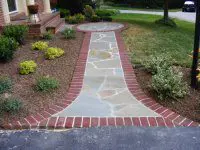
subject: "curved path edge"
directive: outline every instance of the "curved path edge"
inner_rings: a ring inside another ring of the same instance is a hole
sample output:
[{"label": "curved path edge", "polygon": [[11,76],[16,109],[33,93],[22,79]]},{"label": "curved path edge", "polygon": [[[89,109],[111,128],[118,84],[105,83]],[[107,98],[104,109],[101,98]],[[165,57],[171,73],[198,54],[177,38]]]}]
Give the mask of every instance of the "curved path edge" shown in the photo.
[{"label": "curved path edge", "polygon": [[109,126],[128,126],[151,127],[176,127],[180,126],[191,127],[199,127],[200,124],[181,116],[167,108],[159,104],[153,99],[149,97],[143,92],[138,83],[135,75],[134,70],[128,56],[128,53],[126,52],[124,42],[121,35],[121,31],[125,30],[128,26],[125,24],[123,28],[115,31],[115,33],[119,49],[120,58],[124,72],[125,80],[130,92],[142,103],[149,108],[162,116],[163,117],[66,117],[51,117],[55,114],[63,110],[69,106],[78,96],[81,90],[83,82],[84,74],[88,53],[90,40],[91,36],[91,32],[83,31],[78,32],[85,32],[84,38],[74,73],[73,78],[65,98],[59,102],[53,105],[49,106],[49,108],[39,113],[31,115],[25,118],[20,121],[13,121],[7,124],[1,125],[2,128],[11,130],[18,129],[53,129],[76,128],[88,127]]}]

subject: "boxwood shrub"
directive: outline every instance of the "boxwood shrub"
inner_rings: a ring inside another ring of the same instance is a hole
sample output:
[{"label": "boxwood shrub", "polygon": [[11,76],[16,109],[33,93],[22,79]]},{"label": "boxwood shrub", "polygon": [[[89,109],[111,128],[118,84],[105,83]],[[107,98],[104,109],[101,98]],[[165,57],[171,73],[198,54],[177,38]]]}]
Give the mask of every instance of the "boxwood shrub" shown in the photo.
[{"label": "boxwood shrub", "polygon": [[18,43],[13,39],[8,37],[2,36],[0,36],[0,61],[8,61],[12,60],[14,53],[14,52],[17,48],[18,47]]}]

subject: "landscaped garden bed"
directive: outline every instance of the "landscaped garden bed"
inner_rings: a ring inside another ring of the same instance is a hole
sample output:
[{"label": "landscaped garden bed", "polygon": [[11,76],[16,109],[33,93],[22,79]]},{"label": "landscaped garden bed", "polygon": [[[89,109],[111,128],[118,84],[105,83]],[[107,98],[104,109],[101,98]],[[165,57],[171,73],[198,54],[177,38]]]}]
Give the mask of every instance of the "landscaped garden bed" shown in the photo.
[{"label": "landscaped garden bed", "polygon": [[[8,121],[19,120],[30,115],[38,113],[46,108],[50,105],[60,101],[66,98],[66,94],[73,76],[73,74],[79,54],[81,48],[82,42],[84,36],[82,32],[77,32],[72,38],[74,39],[68,39],[67,36],[60,33],[58,33],[54,36],[52,40],[25,39],[25,44],[20,46],[14,53],[13,59],[9,61],[3,62],[0,63],[0,75],[10,79],[11,83],[10,87],[5,91],[0,94],[2,100],[3,99],[12,97],[18,100],[16,101],[20,102],[20,107],[19,111],[6,113],[5,111],[2,111],[0,115],[0,124],[4,123]],[[45,42],[48,44],[48,48],[43,45],[43,49],[39,50],[33,47],[33,43],[38,41]],[[17,104],[15,100],[9,107],[14,107],[18,108],[18,102]],[[44,35],[48,38],[51,39],[50,35]],[[8,109],[2,108],[0,110],[6,110]],[[29,71],[27,68],[28,65]],[[5,81],[5,79],[2,80]]]},{"label": "landscaped garden bed", "polygon": [[[117,16],[113,17],[115,21],[129,22],[129,28],[123,32],[123,36],[126,44],[126,48],[130,55],[129,55],[133,65],[136,75],[139,84],[146,94],[154,99],[159,103],[164,106],[183,116],[191,119],[194,121],[200,122],[200,90],[195,90],[190,87],[190,69],[192,61],[191,54],[193,48],[194,28],[194,24],[178,20],[176,22],[178,27],[174,28],[155,24],[155,20],[159,19],[161,17],[152,15],[132,14],[122,14]],[[171,75],[170,71],[166,72],[165,70],[170,70],[171,66],[173,74]],[[167,60],[169,56],[171,60]],[[153,70],[155,66],[157,70]],[[166,76],[166,73],[170,74]],[[167,67],[165,62],[167,62]],[[157,57],[157,60],[154,59]],[[161,65],[158,64],[161,62]]]}]

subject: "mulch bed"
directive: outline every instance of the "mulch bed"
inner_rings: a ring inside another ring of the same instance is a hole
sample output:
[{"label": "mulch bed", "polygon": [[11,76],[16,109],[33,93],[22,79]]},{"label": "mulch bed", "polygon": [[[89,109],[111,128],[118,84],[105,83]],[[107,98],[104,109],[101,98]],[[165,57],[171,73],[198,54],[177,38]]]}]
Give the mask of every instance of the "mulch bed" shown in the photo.
[{"label": "mulch bed", "polygon": [[[151,87],[152,75],[146,71],[142,68],[135,68],[135,73],[138,81],[141,87],[147,96],[154,98],[157,102],[166,107],[183,116],[188,118],[192,120],[200,123],[200,90],[192,90],[194,89],[190,88],[189,96],[188,94],[184,99],[181,99],[177,101],[169,99],[164,101],[159,100],[155,92],[151,90],[150,85]],[[182,68],[181,71],[183,72],[184,76],[184,80],[188,82],[188,85],[190,85],[190,69],[184,68]]]},{"label": "mulch bed", "polygon": [[[44,60],[44,54],[40,51],[35,51],[31,50],[31,43],[39,40],[27,40],[25,45],[19,48],[15,53],[14,59],[8,63],[0,63],[0,74],[4,76],[8,76],[12,78],[14,85],[11,93],[7,93],[2,95],[3,96],[7,95],[11,95],[20,99],[23,103],[23,108],[20,112],[15,114],[11,114],[8,116],[1,114],[0,119],[0,124],[4,121],[9,121],[14,119],[19,120],[31,114],[35,114],[52,104],[57,102],[65,98],[68,89],[73,76],[73,74],[79,54],[83,40],[84,34],[80,32],[76,32],[76,39],[68,40],[64,39],[60,33],[57,34],[54,39],[49,41],[49,46],[62,48],[65,52],[64,56],[61,57],[54,60]],[[55,91],[46,93],[34,91],[34,85],[37,79],[42,76],[46,76],[55,77],[60,83],[60,87]],[[26,60],[34,60],[38,65],[37,70],[35,73],[27,75],[20,75],[18,69],[19,63]]]}]

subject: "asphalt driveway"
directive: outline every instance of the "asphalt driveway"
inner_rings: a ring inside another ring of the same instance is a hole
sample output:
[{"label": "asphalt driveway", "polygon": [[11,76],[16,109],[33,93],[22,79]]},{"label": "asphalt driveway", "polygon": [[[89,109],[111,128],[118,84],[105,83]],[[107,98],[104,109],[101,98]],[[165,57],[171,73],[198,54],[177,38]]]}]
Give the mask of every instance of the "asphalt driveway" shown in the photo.
[{"label": "asphalt driveway", "polygon": [[[169,12],[169,16],[172,18],[176,18],[182,20],[190,22],[194,22],[193,23],[195,22],[195,17],[196,13],[183,12],[179,11],[181,12]],[[129,13],[144,14],[148,14],[159,15],[163,15],[163,12],[157,12],[149,11],[145,11],[129,10],[120,10],[121,13]]]},{"label": "asphalt driveway", "polygon": [[199,128],[149,128],[127,127],[103,127],[101,128],[90,128],[74,129],[66,131],[59,132],[47,131],[33,131],[29,130],[13,132],[3,131],[0,134],[0,150],[200,150],[200,132]]}]

